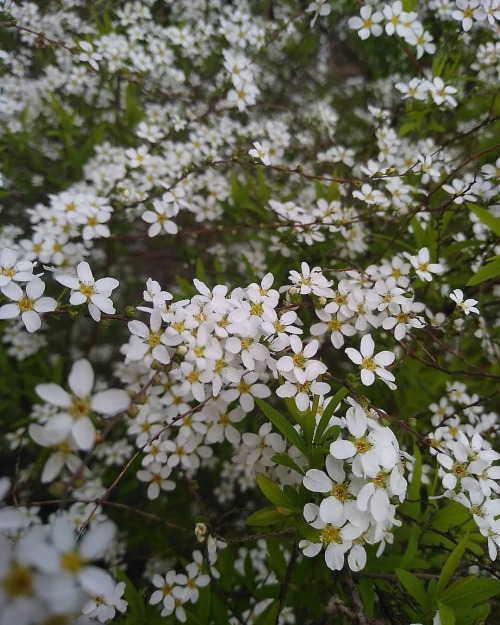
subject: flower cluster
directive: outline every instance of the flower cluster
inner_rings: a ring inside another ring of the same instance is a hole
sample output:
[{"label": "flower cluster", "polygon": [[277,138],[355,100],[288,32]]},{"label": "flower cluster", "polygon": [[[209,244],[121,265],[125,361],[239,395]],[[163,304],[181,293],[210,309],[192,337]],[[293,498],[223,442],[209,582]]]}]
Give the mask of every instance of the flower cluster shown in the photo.
[{"label": "flower cluster", "polygon": [[386,543],[392,540],[390,529],[402,523],[395,518],[396,506],[391,502],[397,498],[401,503],[405,498],[407,485],[401,461],[401,454],[397,440],[391,429],[380,424],[376,414],[366,410],[354,400],[339,424],[347,430],[348,438],[339,438],[330,445],[330,453],[326,459],[326,472],[316,469],[308,470],[302,482],[309,491],[325,494],[320,504],[306,504],[303,517],[318,533],[317,541],[304,540],[299,544],[307,557],[316,556],[324,548],[326,565],[333,570],[343,569],[345,554],[351,570],[358,571],[364,568],[367,560],[364,544],[380,544],[377,554],[382,553]]}]

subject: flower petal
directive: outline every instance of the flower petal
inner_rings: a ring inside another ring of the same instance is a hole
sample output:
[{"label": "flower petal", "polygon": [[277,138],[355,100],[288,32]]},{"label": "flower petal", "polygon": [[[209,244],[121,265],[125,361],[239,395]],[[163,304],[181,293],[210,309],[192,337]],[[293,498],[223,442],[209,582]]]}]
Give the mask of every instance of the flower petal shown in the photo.
[{"label": "flower petal", "polygon": [[127,410],[130,404],[130,397],[125,391],[117,389],[110,389],[98,393],[91,399],[91,406],[94,411],[104,415],[110,415]]}]

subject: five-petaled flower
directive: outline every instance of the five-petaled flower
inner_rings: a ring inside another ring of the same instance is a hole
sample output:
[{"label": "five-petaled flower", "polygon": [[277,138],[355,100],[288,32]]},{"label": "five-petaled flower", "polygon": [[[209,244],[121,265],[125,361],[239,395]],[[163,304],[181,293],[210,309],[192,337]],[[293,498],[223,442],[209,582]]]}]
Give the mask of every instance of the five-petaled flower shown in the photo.
[{"label": "five-petaled flower", "polygon": [[110,298],[111,293],[119,284],[117,279],[106,277],[95,281],[92,272],[88,263],[83,261],[78,264],[76,277],[68,274],[61,274],[56,276],[56,280],[61,284],[71,289],[70,304],[77,305],[87,303],[89,312],[92,318],[99,323],[101,316],[101,311],[107,314],[115,314],[115,309]]}]

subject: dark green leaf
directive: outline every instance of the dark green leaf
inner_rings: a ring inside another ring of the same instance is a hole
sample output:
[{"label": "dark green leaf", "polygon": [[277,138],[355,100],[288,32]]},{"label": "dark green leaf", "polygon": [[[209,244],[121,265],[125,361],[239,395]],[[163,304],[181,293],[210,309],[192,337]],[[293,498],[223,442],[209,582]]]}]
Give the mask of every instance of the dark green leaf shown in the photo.
[{"label": "dark green leaf", "polygon": [[460,562],[469,542],[469,534],[468,531],[448,557],[442,569],[437,585],[437,595],[441,596]]},{"label": "dark green leaf", "polygon": [[408,571],[401,569],[396,569],[396,575],[407,592],[421,605],[425,605],[427,599],[425,589],[424,582]]},{"label": "dark green leaf", "polygon": [[327,406],[324,410],[317,427],[314,438],[314,442],[321,442],[324,433],[328,425],[330,420],[341,401],[345,398],[349,391],[345,387],[341,387],[336,393],[329,402]]},{"label": "dark green leaf", "polygon": [[271,481],[271,480],[261,473],[257,472],[256,475],[257,484],[264,495],[270,502],[281,508],[290,509],[294,508],[294,503],[282,490],[279,486]]},{"label": "dark green leaf", "polygon": [[304,441],[285,416],[261,399],[255,398],[257,404],[275,427],[282,433],[285,438],[305,455],[307,455],[307,448]]}]

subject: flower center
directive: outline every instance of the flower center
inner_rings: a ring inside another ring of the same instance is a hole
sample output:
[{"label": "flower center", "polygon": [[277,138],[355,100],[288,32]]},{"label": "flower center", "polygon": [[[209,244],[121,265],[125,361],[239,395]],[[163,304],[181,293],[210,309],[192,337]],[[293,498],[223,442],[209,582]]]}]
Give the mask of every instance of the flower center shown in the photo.
[{"label": "flower center", "polygon": [[33,310],[35,304],[35,300],[31,299],[26,296],[20,299],[18,303],[19,309],[21,313],[28,311]]},{"label": "flower center", "polygon": [[61,568],[69,573],[74,574],[78,573],[82,567],[82,561],[78,553],[74,552],[67,552],[62,554],[60,564],[61,564]]},{"label": "flower center", "polygon": [[370,442],[365,438],[355,439],[354,444],[358,453],[363,454],[367,452],[371,449],[372,446]]},{"label": "flower center", "polygon": [[364,358],[361,364],[361,368],[372,371],[376,370],[377,366],[373,358]]},{"label": "flower center", "polygon": [[94,294],[96,293],[94,285],[90,283],[81,283],[79,291],[86,296],[85,297],[89,298]]},{"label": "flower center", "polygon": [[340,529],[333,526],[329,524],[327,524],[321,533],[321,540],[324,544],[335,543],[342,543],[342,540],[340,536]]},{"label": "flower center", "polygon": [[332,488],[331,493],[332,496],[341,501],[344,501],[348,499],[348,489],[346,485],[344,484],[337,484]]},{"label": "flower center", "polygon": [[32,574],[29,568],[21,565],[15,564],[1,581],[0,584],[3,588],[7,596],[8,597],[13,598],[21,596],[31,595],[33,592]]}]

